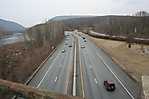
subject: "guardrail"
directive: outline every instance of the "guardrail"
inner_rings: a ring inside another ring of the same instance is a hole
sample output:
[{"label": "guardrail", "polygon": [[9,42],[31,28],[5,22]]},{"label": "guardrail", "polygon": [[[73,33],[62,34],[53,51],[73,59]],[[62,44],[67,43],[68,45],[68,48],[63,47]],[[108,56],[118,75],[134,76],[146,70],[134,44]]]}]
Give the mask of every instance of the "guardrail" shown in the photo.
[{"label": "guardrail", "polygon": [[[97,38],[108,39],[122,41],[128,41],[129,38],[128,38],[124,36],[120,36],[108,35],[100,33],[94,32],[95,31],[91,31],[87,34],[89,35]],[[131,40],[132,43],[143,44],[149,45],[149,39],[137,38],[133,38],[132,42]]]},{"label": "guardrail", "polygon": [[[49,58],[50,57],[51,57],[56,50],[56,48],[54,48],[52,52],[50,54],[39,66],[28,79],[24,84],[24,85],[28,85],[33,78],[34,76],[35,78],[35,76],[38,72],[43,66],[45,63]],[[17,95],[15,95],[11,98],[13,99],[17,99]]]},{"label": "guardrail", "polygon": [[29,83],[38,72],[43,66],[47,60],[51,57],[56,50],[56,48],[54,48],[54,49],[50,54],[39,66],[28,79],[25,83],[25,85],[28,85]]}]

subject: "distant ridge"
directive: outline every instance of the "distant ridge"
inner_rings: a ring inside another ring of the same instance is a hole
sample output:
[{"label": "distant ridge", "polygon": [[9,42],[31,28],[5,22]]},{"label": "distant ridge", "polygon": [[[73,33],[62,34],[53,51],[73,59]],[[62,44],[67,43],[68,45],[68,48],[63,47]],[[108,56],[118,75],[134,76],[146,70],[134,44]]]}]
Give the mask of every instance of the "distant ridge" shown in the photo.
[{"label": "distant ridge", "polygon": [[24,27],[21,25],[15,22],[3,20],[4,19],[0,19],[0,31],[9,32],[24,32],[25,31],[25,27]]},{"label": "distant ridge", "polygon": [[70,19],[83,18],[94,17],[96,16],[85,16],[81,15],[83,16],[79,15],[81,16],[77,15],[79,16],[75,15],[77,16],[73,15],[75,16],[57,16],[49,20],[50,21],[61,21]]}]

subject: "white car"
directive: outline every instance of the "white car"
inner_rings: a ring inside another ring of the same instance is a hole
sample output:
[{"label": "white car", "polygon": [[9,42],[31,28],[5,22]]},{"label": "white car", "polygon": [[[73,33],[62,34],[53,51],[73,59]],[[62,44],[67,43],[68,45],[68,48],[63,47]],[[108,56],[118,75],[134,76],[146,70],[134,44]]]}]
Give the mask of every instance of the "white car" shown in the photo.
[{"label": "white car", "polygon": [[85,48],[84,44],[83,46],[82,44],[81,48]]},{"label": "white car", "polygon": [[65,50],[62,50],[62,53],[65,53]]}]

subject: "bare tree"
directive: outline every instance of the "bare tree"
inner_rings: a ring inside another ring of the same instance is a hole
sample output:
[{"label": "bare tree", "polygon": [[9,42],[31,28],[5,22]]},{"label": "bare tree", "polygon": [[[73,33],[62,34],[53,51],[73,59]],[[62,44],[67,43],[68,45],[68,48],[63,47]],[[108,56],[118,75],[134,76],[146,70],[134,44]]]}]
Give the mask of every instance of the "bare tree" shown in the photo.
[{"label": "bare tree", "polygon": [[131,46],[134,41],[133,35],[131,34],[129,34],[126,39],[126,41],[128,44],[128,48],[131,48]]}]

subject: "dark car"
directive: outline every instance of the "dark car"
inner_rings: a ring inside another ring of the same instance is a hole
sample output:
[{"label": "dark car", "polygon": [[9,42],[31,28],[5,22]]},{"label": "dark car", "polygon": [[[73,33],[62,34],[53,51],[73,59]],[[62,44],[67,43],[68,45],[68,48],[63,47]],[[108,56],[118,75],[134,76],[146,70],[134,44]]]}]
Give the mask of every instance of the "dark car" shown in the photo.
[{"label": "dark car", "polygon": [[113,82],[110,80],[105,80],[104,83],[104,85],[107,91],[114,91],[116,88],[114,82]]},{"label": "dark car", "polygon": [[62,53],[65,53],[65,50],[62,50]]},{"label": "dark car", "polygon": [[84,39],[85,39],[85,37],[81,37]]},{"label": "dark car", "polygon": [[68,45],[68,43],[65,43],[65,45]]},{"label": "dark car", "polygon": [[67,46],[70,47],[72,47],[72,45]]},{"label": "dark car", "polygon": [[84,42],[87,42],[85,39]]}]

